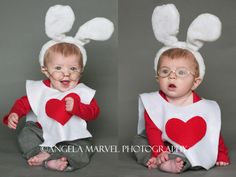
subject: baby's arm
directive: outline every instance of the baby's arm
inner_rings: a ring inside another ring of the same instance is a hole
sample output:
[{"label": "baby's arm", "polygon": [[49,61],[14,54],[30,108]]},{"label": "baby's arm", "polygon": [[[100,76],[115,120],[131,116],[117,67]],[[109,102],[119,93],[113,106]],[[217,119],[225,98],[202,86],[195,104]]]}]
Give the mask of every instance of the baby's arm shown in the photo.
[{"label": "baby's arm", "polygon": [[218,155],[216,165],[219,166],[224,166],[229,165],[230,161],[228,153],[228,150],[224,142],[222,135],[220,133],[219,142],[218,151]]},{"label": "baby's arm", "polygon": [[18,123],[19,117],[16,113],[10,113],[8,117],[8,127],[12,129],[16,129]]},{"label": "baby's arm", "polygon": [[85,104],[81,103],[80,98],[77,94],[74,94],[72,93],[65,99],[66,103],[66,110],[72,114],[77,116],[87,121],[93,120],[96,119],[100,111],[100,110],[95,99],[91,99],[93,100],[89,103],[91,104]]},{"label": "baby's arm", "polygon": [[162,133],[156,126],[152,121],[149,116],[147,112],[145,111],[144,115],[145,121],[145,125],[146,133],[149,145],[152,147],[152,156],[147,163],[147,165],[149,169],[153,168],[157,168],[158,165],[163,162],[167,160],[168,160],[168,150],[161,138]]},{"label": "baby's arm", "polygon": [[8,115],[4,116],[3,121],[3,123],[9,127],[9,128],[16,129],[19,119],[27,114],[31,109],[27,96],[24,96],[17,100],[16,100],[11,110]]}]

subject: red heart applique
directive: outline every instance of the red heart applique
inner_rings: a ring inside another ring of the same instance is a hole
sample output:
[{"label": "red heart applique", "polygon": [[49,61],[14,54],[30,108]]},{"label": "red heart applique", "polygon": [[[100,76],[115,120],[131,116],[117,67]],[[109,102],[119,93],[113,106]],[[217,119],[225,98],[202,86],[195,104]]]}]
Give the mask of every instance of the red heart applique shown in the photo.
[{"label": "red heart applique", "polygon": [[193,117],[186,122],[184,122],[181,120],[177,118],[172,118],[168,120],[165,126],[166,130],[166,133],[169,138],[181,146],[182,146],[187,149],[188,149],[193,146],[202,139],[205,135],[207,126],[205,121],[202,117],[198,116],[194,116],[196,117]]},{"label": "red heart applique", "polygon": [[65,108],[65,98],[71,96],[73,96],[74,93],[72,93],[67,95],[61,100],[55,99],[51,99],[47,101],[45,108],[45,109],[47,116],[53,119],[58,122],[62,125],[64,126],[69,120],[71,118],[72,114],[68,113]]}]

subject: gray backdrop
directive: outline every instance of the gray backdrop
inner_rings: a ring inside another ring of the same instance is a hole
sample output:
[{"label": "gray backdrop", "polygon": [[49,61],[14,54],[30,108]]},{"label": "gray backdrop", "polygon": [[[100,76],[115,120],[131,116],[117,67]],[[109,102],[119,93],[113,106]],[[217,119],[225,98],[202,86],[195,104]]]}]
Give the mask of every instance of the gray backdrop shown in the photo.
[{"label": "gray backdrop", "polygon": [[212,13],[218,16],[222,22],[222,36],[215,42],[205,44],[199,51],[205,59],[206,69],[206,74],[204,79],[197,91],[202,97],[215,100],[220,104],[222,113],[222,133],[227,144],[230,149],[235,149],[236,135],[235,129],[236,119],[235,120],[236,111],[234,102],[236,98],[235,90],[236,86],[235,78],[236,52],[236,36],[235,32],[236,24],[236,1],[232,0],[179,0],[174,1],[168,0],[119,0],[119,89],[119,132],[119,144],[130,144],[132,137],[136,134],[136,130],[138,117],[138,94],[145,92],[157,91],[158,87],[154,77],[155,75],[153,67],[154,59],[156,52],[163,46],[155,38],[152,29],[151,18],[154,8],[158,5],[169,3],[174,3],[179,11],[180,15],[180,29],[178,37],[179,40],[185,40],[188,27],[193,20],[201,13]]},{"label": "gray backdrop", "polygon": [[[94,41],[85,46],[88,56],[88,60],[82,80],[88,86],[97,90],[96,97],[101,109],[101,114],[97,120],[89,123],[89,129],[96,138],[112,137],[117,136],[117,81],[117,37],[118,33],[117,28],[117,0],[52,0],[24,0],[20,1],[14,0],[0,1],[0,62],[0,86],[1,90],[0,95],[1,104],[0,109],[0,113],[1,117],[8,112],[16,99],[26,94],[25,89],[25,83],[26,79],[36,80],[45,79],[44,75],[40,72],[40,68],[38,60],[38,55],[42,45],[49,40],[44,31],[44,25],[46,12],[50,6],[57,4],[63,4],[71,6],[75,14],[75,22],[71,31],[68,35],[75,35],[80,25],[95,17],[105,17],[111,20],[115,26],[115,30],[111,38],[107,41],[102,42]],[[12,132],[1,124],[0,129],[1,136],[6,136],[13,139]]]},{"label": "gray backdrop", "polygon": [[[201,50],[206,66],[206,75],[204,81],[197,91],[202,97],[215,100],[221,105],[222,113],[222,133],[229,148],[233,163],[236,159],[236,155],[232,153],[236,143],[234,125],[236,121],[234,117],[236,111],[234,103],[236,95],[234,91],[236,84],[235,79],[236,37],[235,33],[236,21],[236,0],[177,0],[173,1],[167,0],[49,0],[20,0],[0,1],[0,72],[1,86],[0,98],[1,102],[0,111],[1,117],[9,111],[15,100],[25,94],[25,79],[31,79],[36,80],[43,79],[38,62],[38,54],[43,44],[49,40],[44,32],[44,19],[47,9],[53,4],[70,4],[75,12],[76,20],[70,35],[74,35],[80,25],[92,18],[98,16],[103,16],[115,22],[115,32],[110,40],[103,42],[92,42],[86,46],[88,54],[88,61],[82,81],[97,91],[96,97],[101,108],[101,114],[97,120],[89,124],[89,128],[96,139],[102,139],[101,144],[112,144],[116,142],[118,136],[120,145],[129,145],[136,132],[138,113],[138,94],[158,90],[154,77],[153,63],[156,52],[163,46],[154,38],[151,23],[151,16],[154,8],[158,5],[171,2],[175,3],[181,15],[179,39],[185,41],[187,28],[195,17],[201,13],[208,12],[215,14],[222,20],[223,29],[221,38],[213,43],[207,43]],[[55,173],[35,168],[29,168],[18,152],[15,133],[20,130],[14,131],[0,124],[0,138],[1,142],[0,153],[0,175],[13,176],[48,176],[90,176],[102,177],[109,176],[135,177],[152,176],[163,176],[155,171],[149,171],[139,165],[124,152],[125,161],[118,161],[115,153],[97,153],[89,166],[74,173]],[[235,164],[225,168],[221,168],[208,172],[209,176],[226,175],[226,170],[235,174]],[[196,172],[190,176],[198,176],[205,175],[205,172]],[[118,44],[118,33],[119,35],[119,47]],[[165,176],[172,176],[164,173]],[[184,176],[189,176],[187,172]]]}]

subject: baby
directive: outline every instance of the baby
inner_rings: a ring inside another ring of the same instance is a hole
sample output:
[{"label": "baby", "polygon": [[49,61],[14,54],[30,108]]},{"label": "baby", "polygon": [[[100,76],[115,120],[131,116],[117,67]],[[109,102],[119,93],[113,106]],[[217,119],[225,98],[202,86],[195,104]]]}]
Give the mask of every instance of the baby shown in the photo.
[{"label": "baby", "polygon": [[[79,82],[87,60],[86,52],[83,45],[91,39],[96,40],[105,40],[109,38],[113,31],[113,23],[104,18],[96,18],[81,26],[75,37],[65,36],[64,33],[70,30],[74,21],[74,14],[72,10],[69,6],[56,5],[49,9],[46,16],[46,34],[53,39],[49,41],[42,47],[39,58],[42,73],[49,79],[42,81],[26,81],[26,88],[27,96],[24,96],[16,101],[9,114],[4,117],[3,121],[10,129],[16,129],[19,121],[23,116],[27,117],[25,126],[21,131],[18,138],[19,145],[23,154],[30,166],[43,166],[49,169],[60,171],[72,171],[83,167],[88,164],[93,153],[86,148],[92,147],[92,136],[88,130],[86,121],[90,121],[96,119],[99,113],[99,108],[94,97],[96,91]],[[98,29],[90,29],[95,25]],[[91,35],[90,37],[87,32]]]},{"label": "baby", "polygon": [[[191,48],[190,40],[199,42],[193,35],[196,26],[200,35],[204,28],[199,27],[202,21],[207,19],[209,23],[213,24],[215,31],[208,34],[215,40],[219,37],[221,28],[218,18],[210,14],[206,14],[197,18],[190,26],[188,32],[188,39],[186,43],[176,41],[172,44],[174,40],[169,38],[168,34],[178,34],[170,30],[166,33],[160,34],[159,32],[164,30],[169,22],[178,21],[178,12],[174,5],[171,4],[158,7],[154,10],[153,17],[153,26],[155,35],[158,40],[168,45],[159,50],[156,57],[154,68],[156,72],[156,78],[159,84],[160,88],[159,92],[140,94],[139,111],[138,135],[134,141],[134,145],[149,145],[153,153],[136,153],[137,160],[149,168],[158,168],[164,171],[174,173],[179,173],[189,169],[197,169],[202,168],[209,169],[215,165],[224,166],[229,164],[229,159],[227,150],[220,132],[221,121],[219,105],[214,101],[203,99],[194,92],[194,91],[200,84],[203,79],[205,71],[205,66],[202,58],[197,48]],[[162,18],[166,18],[166,24],[160,24]],[[179,26],[171,25],[177,31]],[[208,41],[203,36],[202,41]],[[165,14],[172,14],[173,16],[169,15],[165,16]]]}]

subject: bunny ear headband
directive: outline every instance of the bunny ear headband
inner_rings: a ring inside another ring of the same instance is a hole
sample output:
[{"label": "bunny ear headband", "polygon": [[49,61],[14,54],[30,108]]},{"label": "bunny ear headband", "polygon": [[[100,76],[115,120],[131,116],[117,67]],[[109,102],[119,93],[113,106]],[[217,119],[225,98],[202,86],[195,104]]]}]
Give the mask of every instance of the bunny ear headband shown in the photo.
[{"label": "bunny ear headband", "polygon": [[79,28],[77,33],[76,33],[75,37],[65,35],[66,32],[70,31],[73,25],[75,18],[74,13],[70,6],[56,5],[49,8],[46,15],[45,20],[45,29],[47,36],[53,40],[51,40],[44,44],[40,52],[39,59],[40,66],[44,66],[44,56],[47,50],[52,46],[59,43],[70,43],[75,45],[79,48],[82,55],[83,61],[83,66],[87,65],[86,64],[87,58],[86,51],[84,45],[90,42],[90,40],[95,40],[102,41],[106,40],[110,38],[114,30],[114,26],[112,22],[105,18],[97,17],[93,19],[88,21]]},{"label": "bunny ear headband", "polygon": [[152,23],[153,29],[156,39],[165,45],[165,46],[158,51],[156,55],[154,63],[154,68],[156,72],[159,59],[162,53],[169,49],[174,48],[180,48],[189,50],[195,57],[199,65],[200,77],[202,79],[204,78],[205,70],[205,66],[204,61],[201,55],[198,51],[203,45],[203,43],[207,41],[209,42],[217,40],[221,34],[221,23],[218,17],[207,13],[199,15],[191,24],[188,29],[186,42],[179,42],[176,36],[178,34],[179,28],[180,16],[178,11],[175,6],[176,5],[170,4],[166,4],[168,5],[157,6],[154,10],[152,17]]}]

